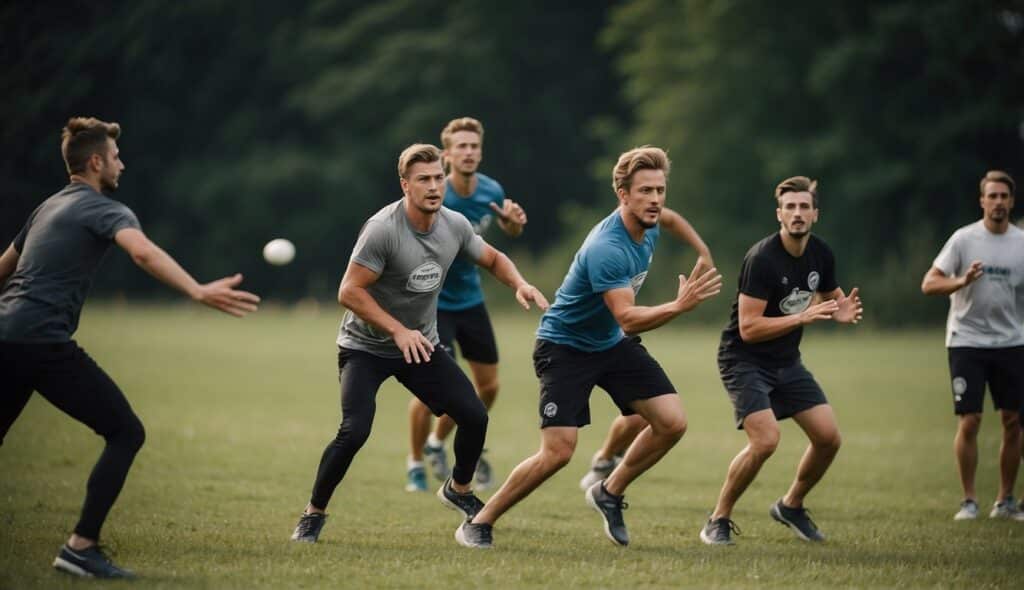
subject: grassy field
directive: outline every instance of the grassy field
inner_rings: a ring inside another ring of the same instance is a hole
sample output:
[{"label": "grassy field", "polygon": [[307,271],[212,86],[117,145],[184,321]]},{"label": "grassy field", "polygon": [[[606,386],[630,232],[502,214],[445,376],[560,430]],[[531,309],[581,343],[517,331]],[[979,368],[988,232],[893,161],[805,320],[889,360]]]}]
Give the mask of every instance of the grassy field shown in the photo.
[{"label": "grassy field", "polygon": [[[781,445],[733,514],[743,532],[734,548],[705,547],[696,536],[714,502],[728,463],[745,441],[732,426],[731,409],[713,364],[718,332],[679,321],[644,338],[680,390],[691,423],[686,437],[664,460],[629,489],[627,519],[634,544],[623,550],[604,538],[598,516],[587,507],[576,485],[613,414],[613,405],[599,389],[592,398],[594,425],[583,430],[575,461],[498,523],[493,551],[470,551],[451,538],[459,516],[441,506],[433,495],[404,493],[407,393],[391,380],[380,390],[375,430],[334,497],[330,519],[317,546],[293,544],[287,539],[308,496],[321,451],[338,426],[339,408],[333,343],[340,313],[267,308],[242,322],[197,308],[91,305],[84,314],[78,340],[120,384],[147,427],[147,441],[103,533],[117,561],[140,572],[144,588],[585,587],[790,587],[1018,587],[1024,573],[1024,523],[951,520],[960,499],[951,448],[954,427],[941,329],[901,333],[810,330],[804,341],[805,359],[834,404],[845,441],[835,465],[807,502],[830,541],[817,547],[801,542],[767,516],[767,506],[785,491],[806,443],[794,423],[784,423]],[[0,450],[0,588],[49,588],[81,585],[49,568],[54,554],[77,518],[85,481],[102,445],[99,438],[35,396]],[[537,385],[529,358],[537,314],[513,313],[496,318],[503,360],[501,392],[488,435],[489,454],[500,477],[538,447]],[[985,513],[996,491],[997,419],[990,410],[982,429],[979,490]]]}]

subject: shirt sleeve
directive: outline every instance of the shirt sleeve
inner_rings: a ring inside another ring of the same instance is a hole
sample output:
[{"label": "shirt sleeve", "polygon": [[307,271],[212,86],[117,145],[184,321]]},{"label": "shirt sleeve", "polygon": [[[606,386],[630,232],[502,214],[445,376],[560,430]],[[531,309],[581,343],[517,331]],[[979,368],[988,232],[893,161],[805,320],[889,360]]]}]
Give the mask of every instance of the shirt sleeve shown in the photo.
[{"label": "shirt sleeve", "polygon": [[754,254],[745,259],[741,269],[738,289],[740,293],[758,299],[768,301],[771,295],[772,275],[769,261],[764,257]]},{"label": "shirt sleeve", "polygon": [[30,216],[20,231],[15,237],[12,243],[13,247],[19,253],[19,257],[23,253],[26,240],[29,231],[39,210],[38,206]]},{"label": "shirt sleeve", "polygon": [[947,276],[952,277],[960,274],[964,266],[961,259],[962,255],[962,249],[960,245],[960,238],[961,232],[957,231],[949,238],[933,262],[933,266],[937,268]]},{"label": "shirt sleeve", "polygon": [[586,266],[588,278],[593,293],[602,293],[618,288],[631,287],[631,279],[626,254],[619,248],[606,244],[599,244],[586,252],[584,262]]},{"label": "shirt sleeve", "polygon": [[85,224],[92,233],[107,240],[112,240],[119,230],[130,228],[141,230],[141,226],[135,214],[125,205],[116,201],[107,199],[104,203],[88,211],[84,217]]},{"label": "shirt sleeve", "polygon": [[350,261],[357,263],[378,274],[384,271],[389,250],[389,242],[386,228],[379,222],[375,220],[370,220],[364,226],[353,249]]},{"label": "shirt sleeve", "polygon": [[475,263],[480,260],[483,253],[485,242],[474,230],[472,225],[465,216],[458,214],[451,215],[453,231],[460,245],[459,256],[467,259]]}]

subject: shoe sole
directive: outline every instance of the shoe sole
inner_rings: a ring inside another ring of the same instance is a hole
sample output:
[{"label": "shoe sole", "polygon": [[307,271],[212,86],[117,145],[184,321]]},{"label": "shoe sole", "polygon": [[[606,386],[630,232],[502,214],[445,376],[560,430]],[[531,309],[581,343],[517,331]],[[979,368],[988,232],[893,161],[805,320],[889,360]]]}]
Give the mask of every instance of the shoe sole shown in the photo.
[{"label": "shoe sole", "polygon": [[74,564],[58,556],[53,563],[53,567],[58,570],[68,574],[86,578],[91,578],[95,577],[93,574]]},{"label": "shoe sole", "polygon": [[464,519],[472,519],[476,514],[470,514],[466,512],[458,505],[448,499],[444,493],[444,485],[437,491],[436,495],[443,505],[463,515]]},{"label": "shoe sole", "polygon": [[492,549],[492,546],[490,545],[473,544],[468,542],[463,534],[463,529],[461,525],[456,529],[454,536],[456,541],[461,545],[468,548],[479,549]]},{"label": "shoe sole", "polygon": [[407,484],[404,488],[406,492],[424,492],[428,491],[426,487],[419,487],[414,484]]},{"label": "shoe sole", "polygon": [[736,544],[731,540],[724,542],[717,541],[707,536],[705,530],[702,528],[699,536],[702,542],[708,545],[717,546],[731,546]]},{"label": "shoe sole", "polygon": [[[606,537],[618,546],[624,547],[628,546],[628,540],[626,543],[622,543],[612,535],[609,524],[603,512],[593,498],[591,491],[592,487],[588,488],[585,494],[587,504],[600,515]],[[599,481],[595,486],[600,484]]]},{"label": "shoe sole", "polygon": [[793,523],[784,517],[779,510],[777,504],[773,504],[770,510],[770,514],[772,518],[781,524],[786,526],[789,528],[801,539],[808,542],[821,542],[825,539],[812,539],[807,536]]}]

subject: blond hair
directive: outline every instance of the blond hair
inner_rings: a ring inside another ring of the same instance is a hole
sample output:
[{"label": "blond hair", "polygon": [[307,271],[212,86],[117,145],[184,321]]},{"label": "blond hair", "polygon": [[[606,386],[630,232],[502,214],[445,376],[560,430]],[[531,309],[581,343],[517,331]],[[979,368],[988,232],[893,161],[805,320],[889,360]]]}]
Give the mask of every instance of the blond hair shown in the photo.
[{"label": "blond hair", "polygon": [[400,178],[407,179],[409,170],[415,163],[431,163],[440,161],[441,157],[441,150],[433,145],[420,143],[411,145],[403,150],[399,157],[398,164],[398,173]]},{"label": "blond hair", "polygon": [[446,149],[451,147],[451,138],[454,133],[461,131],[468,131],[476,133],[480,138],[481,143],[483,142],[484,130],[483,125],[476,119],[469,117],[461,117],[450,121],[441,132],[441,136],[442,146]]},{"label": "blond hair", "polygon": [[817,180],[813,180],[805,176],[795,176],[786,179],[779,183],[775,189],[774,194],[777,201],[786,193],[795,192],[809,192],[812,197],[812,202],[815,209],[818,208]]},{"label": "blond hair", "polygon": [[988,182],[998,182],[1006,184],[1009,188],[1009,192],[1011,196],[1015,196],[1015,182],[1009,174],[1000,170],[989,170],[980,181],[979,186],[980,193],[983,197],[985,190],[985,184]]},{"label": "blond hair", "polygon": [[633,176],[638,170],[662,170],[667,177],[670,171],[671,163],[665,151],[657,147],[646,145],[628,151],[620,155],[617,162],[613,168],[612,179],[613,190],[617,192],[620,188],[627,191],[630,189]]},{"label": "blond hair", "polygon": [[61,151],[68,173],[75,174],[85,172],[87,163],[93,154],[105,155],[108,149],[107,138],[118,140],[121,130],[119,123],[108,123],[92,117],[71,117],[62,131]]}]

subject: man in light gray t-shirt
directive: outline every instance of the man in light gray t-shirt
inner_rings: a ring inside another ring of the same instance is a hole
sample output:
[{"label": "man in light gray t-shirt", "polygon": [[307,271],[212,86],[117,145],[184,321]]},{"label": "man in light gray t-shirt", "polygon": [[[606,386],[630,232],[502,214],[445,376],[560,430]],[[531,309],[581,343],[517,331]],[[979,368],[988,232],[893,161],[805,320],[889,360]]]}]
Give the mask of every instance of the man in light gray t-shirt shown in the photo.
[{"label": "man in light gray t-shirt", "polygon": [[382,382],[393,376],[437,415],[448,414],[458,426],[454,442],[455,464],[451,476],[437,492],[441,502],[471,519],[483,505],[470,486],[486,435],[487,411],[453,358],[443,351],[433,354],[438,341],[436,318],[438,297],[447,271],[457,256],[463,256],[491,272],[496,278],[515,290],[516,299],[527,310],[531,301],[546,310],[547,302],[541,293],[524,280],[509,258],[481,240],[465,217],[442,207],[445,182],[440,150],[432,145],[414,144],[402,152],[397,166],[404,198],[380,210],[364,224],[339,289],[339,302],[347,308],[337,339],[342,421],[338,432],[323,453],[310,498],[291,539],[311,543],[317,540],[326,518],[326,507],[354,457],[369,436],[376,407],[375,396]]},{"label": "man in light gray t-shirt", "polygon": [[1014,205],[1015,183],[1009,175],[1000,171],[989,171],[980,182],[982,219],[959,229],[951,236],[924,277],[921,290],[928,295],[950,295],[950,305],[946,334],[954,407],[959,420],[955,449],[964,496],[956,521],[977,518],[978,508],[974,482],[977,463],[977,435],[980,427],[986,382],[1002,421],[1003,437],[1000,453],[1000,490],[989,517],[1024,520],[1024,511],[1014,502],[1013,489],[1021,458],[1022,435],[1020,414],[1024,406],[1024,231],[1011,224],[1009,218]]}]

